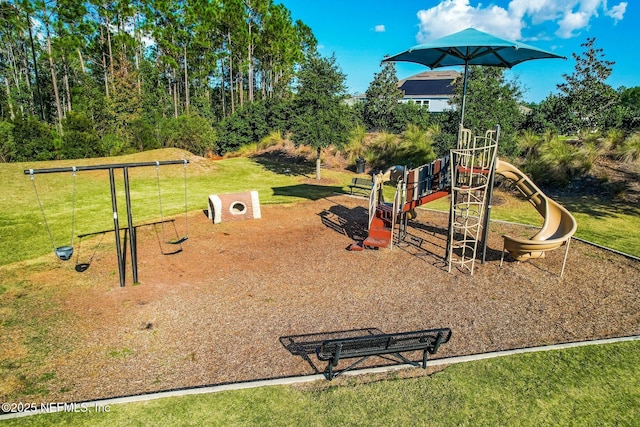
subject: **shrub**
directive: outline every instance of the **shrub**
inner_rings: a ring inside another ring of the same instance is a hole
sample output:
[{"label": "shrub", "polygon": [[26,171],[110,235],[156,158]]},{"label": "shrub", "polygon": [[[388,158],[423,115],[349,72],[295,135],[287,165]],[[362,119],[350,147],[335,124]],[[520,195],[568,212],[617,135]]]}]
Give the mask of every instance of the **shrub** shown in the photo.
[{"label": "shrub", "polygon": [[372,141],[365,152],[363,156],[370,165],[374,168],[384,169],[384,168],[395,165],[400,144],[400,140],[399,136],[391,133],[381,132]]},{"label": "shrub", "polygon": [[125,140],[118,136],[114,133],[108,133],[102,137],[100,142],[101,148],[103,152],[107,156],[115,156],[120,155],[126,153],[130,150],[130,146]]},{"label": "shrub", "polygon": [[539,151],[540,155],[539,159],[545,167],[546,172],[544,181],[551,183],[565,185],[572,179],[584,170],[585,164],[584,154],[566,140],[555,137],[544,142]]},{"label": "shrub", "polygon": [[440,126],[434,125],[425,130],[411,123],[401,137],[401,143],[397,154],[399,159],[395,162],[406,165],[416,167],[433,161],[436,157],[433,147],[434,136],[441,134]]},{"label": "shrub", "polygon": [[269,131],[269,129],[266,119],[267,112],[265,102],[254,102],[243,106],[234,113],[224,118],[220,123],[218,130],[219,142],[217,148],[220,155],[230,151],[237,151],[242,145],[255,143],[267,135]]},{"label": "shrub", "polygon": [[95,157],[99,157],[104,153],[100,144],[99,137],[95,129],[94,122],[83,113],[69,111],[62,125],[65,131],[61,138],[61,144],[59,152],[60,157],[66,159],[74,159]]},{"label": "shrub", "polygon": [[209,152],[216,150],[216,132],[208,121],[200,116],[186,115],[180,115],[179,117],[166,120],[162,122],[160,130],[160,141],[163,147],[173,147],[183,149],[195,154],[204,156]]},{"label": "shrub", "polygon": [[363,156],[365,149],[365,141],[366,131],[363,125],[356,125],[351,129],[348,142],[344,147],[343,151],[347,160],[353,163],[358,158]]},{"label": "shrub", "polygon": [[620,159],[626,163],[640,163],[640,132],[636,132],[629,136],[619,148],[618,151]]},{"label": "shrub", "polygon": [[16,154],[16,149],[15,140],[13,136],[13,130],[14,126],[10,122],[4,121],[0,121],[0,161],[5,162],[11,162],[14,158]]},{"label": "shrub", "polygon": [[283,142],[282,134],[280,130],[272,131],[266,136],[261,139],[257,145],[257,149],[266,149],[270,147],[276,146]]},{"label": "shrub", "polygon": [[57,158],[56,148],[54,144],[54,131],[51,126],[34,116],[29,116],[25,117],[18,117],[12,121],[13,127],[13,139],[20,142],[16,144],[15,161],[37,161],[52,160]]}]

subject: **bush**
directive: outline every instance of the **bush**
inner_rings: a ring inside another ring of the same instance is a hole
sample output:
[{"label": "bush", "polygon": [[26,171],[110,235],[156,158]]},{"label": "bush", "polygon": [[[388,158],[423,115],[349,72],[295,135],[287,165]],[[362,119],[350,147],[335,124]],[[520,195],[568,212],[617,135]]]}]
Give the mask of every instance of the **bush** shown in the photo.
[{"label": "bush", "polygon": [[57,158],[57,154],[54,142],[54,130],[46,123],[33,116],[19,117],[12,121],[13,127],[13,135],[14,141],[18,141],[15,152],[15,161],[37,161],[52,160]]},{"label": "bush", "polygon": [[102,150],[106,156],[115,156],[120,155],[126,153],[130,151],[130,147],[128,143],[117,135],[113,133],[108,133],[102,137],[100,143]]},{"label": "bush", "polygon": [[76,159],[83,158],[98,157],[104,154],[101,148],[99,137],[94,127],[94,122],[84,114],[70,111],[67,116],[63,121],[62,126],[65,131],[61,138],[61,145],[59,149],[59,157],[65,159]]},{"label": "bush", "polygon": [[202,117],[189,115],[181,115],[178,117],[165,120],[161,123],[159,139],[163,147],[171,147],[183,149],[195,154],[203,156],[216,150],[216,132],[208,121]]},{"label": "bush", "polygon": [[545,142],[540,148],[540,160],[547,171],[544,181],[554,184],[564,185],[584,171],[587,163],[582,152],[565,140],[555,137]]},{"label": "bush", "polygon": [[433,161],[436,157],[433,147],[434,137],[441,133],[439,126],[435,125],[426,130],[422,129],[416,125],[410,124],[405,132],[401,135],[401,143],[397,154],[398,156],[396,163],[406,165],[413,167],[417,167]]},{"label": "bush", "polygon": [[541,137],[529,131],[524,131],[517,141],[517,148],[520,155],[524,157],[522,165],[524,172],[532,178],[534,182],[544,183],[554,185],[566,185],[570,181],[586,171],[590,170],[596,158],[602,153],[595,141],[587,142],[578,147],[565,139],[558,137],[555,133],[548,131]]},{"label": "bush", "polygon": [[218,128],[218,150],[219,154],[236,151],[243,145],[255,143],[267,135],[269,131],[269,129],[266,119],[266,105],[262,102],[255,102],[250,104],[247,104],[222,120]]},{"label": "bush", "polygon": [[355,164],[355,159],[362,157],[364,153],[365,148],[364,144],[366,133],[364,126],[360,125],[355,125],[350,131],[350,135],[347,144],[343,147],[343,151],[346,159],[354,164]]},{"label": "bush", "polygon": [[427,108],[418,105],[413,102],[409,102],[407,103],[400,103],[393,111],[393,122],[390,131],[395,133],[399,133],[405,130],[411,125],[415,125],[423,129],[428,128],[433,122],[431,114]]},{"label": "bush", "polygon": [[0,161],[5,162],[11,162],[15,158],[16,152],[16,148],[15,141],[13,135],[13,129],[14,127],[12,123],[5,121],[0,121]]},{"label": "bush", "polygon": [[272,131],[266,136],[261,139],[257,145],[257,149],[266,149],[277,145],[283,142],[282,134],[280,130]]},{"label": "bush", "polygon": [[160,148],[161,144],[156,135],[153,126],[144,119],[137,119],[132,121],[130,125],[131,142],[136,147],[138,151],[142,151]]},{"label": "bush", "polygon": [[636,132],[627,138],[622,144],[618,150],[619,155],[620,159],[626,163],[640,163],[640,133]]}]

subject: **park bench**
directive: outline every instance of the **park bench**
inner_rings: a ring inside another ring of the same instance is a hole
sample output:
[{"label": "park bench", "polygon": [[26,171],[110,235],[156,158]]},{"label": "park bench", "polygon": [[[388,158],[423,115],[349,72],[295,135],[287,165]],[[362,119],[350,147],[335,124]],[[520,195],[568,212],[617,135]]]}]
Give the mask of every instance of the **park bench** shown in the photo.
[{"label": "park bench", "polygon": [[373,186],[373,182],[371,179],[354,177],[351,184],[349,186],[352,196],[355,191],[359,191],[367,195],[371,190]]},{"label": "park bench", "polygon": [[[428,354],[435,354],[441,344],[448,342],[452,334],[451,329],[447,328],[387,334],[381,334],[324,340],[316,349],[316,354],[319,360],[328,362],[324,375],[326,379],[331,380],[337,376],[352,369],[370,357],[377,356],[400,363],[406,363],[426,369],[427,358]],[[403,352],[422,351],[422,363],[412,361],[401,355]],[[342,359],[352,359],[357,357],[358,360],[339,372],[334,369]]]}]

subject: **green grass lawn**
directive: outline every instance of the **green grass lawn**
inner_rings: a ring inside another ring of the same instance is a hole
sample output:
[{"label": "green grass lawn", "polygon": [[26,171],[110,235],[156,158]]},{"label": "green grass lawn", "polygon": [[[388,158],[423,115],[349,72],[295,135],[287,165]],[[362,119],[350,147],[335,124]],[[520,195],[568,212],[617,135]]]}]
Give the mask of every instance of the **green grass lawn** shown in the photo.
[{"label": "green grass lawn", "polygon": [[[205,161],[195,162],[187,166],[188,198],[188,211],[207,209],[207,199],[210,194],[258,190],[261,204],[290,203],[306,200],[314,200],[338,192],[347,192],[352,174],[328,170],[322,170],[323,185],[313,183],[314,171],[312,166],[294,165],[264,159],[235,158],[219,161]],[[89,160],[0,164],[0,179],[4,184],[0,207],[0,265],[31,259],[53,251],[35,195],[32,182],[22,170],[66,166],[182,159],[186,153],[176,149],[162,149],[114,158],[90,159]],[[75,218],[75,235],[113,229],[113,221],[108,171],[84,171],[77,173],[74,217],[73,182],[72,173],[35,175],[35,181],[56,246],[68,245],[71,241],[72,218]],[[575,215],[578,222],[577,236],[640,257],[640,234],[628,231],[640,229],[640,208],[604,202],[591,198],[558,199]],[[130,169],[133,224],[139,224],[160,219],[158,180],[155,167]],[[160,190],[164,217],[175,216],[178,228],[182,225],[180,215],[184,210],[183,165],[170,165],[159,168]],[[494,205],[491,218],[535,225],[540,225],[543,221],[528,202],[506,195],[507,203]],[[115,171],[120,226],[127,226],[122,171]],[[425,207],[442,210],[449,210],[447,199],[441,199]],[[394,187],[387,186],[384,193],[388,200],[393,200]]]},{"label": "green grass lawn", "polygon": [[[246,158],[235,158],[219,161],[200,161],[187,165],[188,211],[206,210],[208,196],[212,194],[258,190],[261,204],[291,203],[303,200],[314,200],[338,192],[346,192],[352,175],[326,170],[322,172],[323,181],[328,180],[333,184],[315,185],[307,181],[315,177],[313,168],[299,166],[295,168],[278,162],[256,161]],[[4,185],[0,208],[0,265],[31,259],[53,251],[30,178],[23,171],[30,168],[37,169],[56,167],[182,159],[186,153],[173,149],[163,149],[108,159],[0,164],[0,180]],[[75,210],[75,235],[114,229],[108,170],[78,172],[76,178],[76,193],[74,210],[72,173],[44,174],[34,176],[37,190],[56,246],[68,245],[71,241],[72,222]],[[140,224],[160,219],[158,180],[155,167],[129,169],[133,223]],[[183,165],[169,165],[160,167],[159,171],[163,216],[176,216],[176,227],[183,226],[184,198]],[[125,227],[127,223],[122,170],[115,170],[120,227]]]},{"label": "green grass lawn", "polygon": [[640,411],[640,340],[620,343],[525,354],[452,365],[432,375],[413,378],[401,378],[399,373],[390,373],[373,381],[367,378],[342,378],[332,383],[323,381],[301,386],[275,386],[162,399],[145,402],[110,405],[107,412],[63,413],[46,414],[6,421],[6,425],[136,426],[140,425],[205,426],[410,426],[425,425],[448,426],[470,425],[497,426],[548,426],[567,425],[584,426],[617,425],[637,425]]},{"label": "green grass lawn", "polygon": [[[640,207],[628,205],[607,200],[599,200],[593,197],[568,197],[555,199],[569,210],[576,219],[578,226],[576,237],[635,256],[640,258]],[[538,226],[542,225],[543,219],[527,200],[497,190],[491,215],[491,219]],[[428,208],[443,211],[449,211],[449,199],[440,199],[425,206]]]}]

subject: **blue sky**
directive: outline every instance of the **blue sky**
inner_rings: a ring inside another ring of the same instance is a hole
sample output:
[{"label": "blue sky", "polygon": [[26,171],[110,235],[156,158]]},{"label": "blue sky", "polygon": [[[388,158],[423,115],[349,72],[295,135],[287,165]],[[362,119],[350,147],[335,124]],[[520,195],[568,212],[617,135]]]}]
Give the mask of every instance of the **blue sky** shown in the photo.
[{"label": "blue sky", "polygon": [[[524,96],[525,101],[539,102],[552,93],[557,93],[556,85],[564,82],[562,75],[574,73],[575,63],[571,53],[583,54],[584,50],[580,45],[590,37],[596,37],[595,47],[604,49],[605,60],[614,61],[613,72],[607,83],[615,88],[640,86],[640,49],[636,48],[640,41],[640,2],[615,0],[496,0],[484,2],[469,0],[399,0],[394,2],[379,0],[360,1],[338,0],[280,0],[291,11],[293,20],[300,19],[310,27],[318,40],[320,54],[324,56],[336,55],[338,65],[347,77],[348,92],[353,94],[365,92],[375,74],[381,70],[380,63],[384,56],[398,53],[418,44],[471,27],[505,38],[522,42],[566,56],[568,60],[554,59],[531,61],[520,64],[507,72],[508,77],[516,77],[525,91]],[[429,69],[418,64],[396,63],[397,77],[401,79]]]}]

